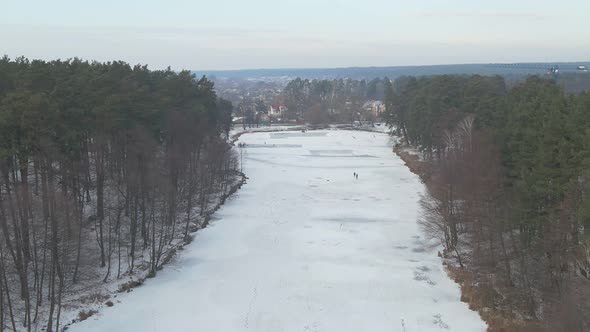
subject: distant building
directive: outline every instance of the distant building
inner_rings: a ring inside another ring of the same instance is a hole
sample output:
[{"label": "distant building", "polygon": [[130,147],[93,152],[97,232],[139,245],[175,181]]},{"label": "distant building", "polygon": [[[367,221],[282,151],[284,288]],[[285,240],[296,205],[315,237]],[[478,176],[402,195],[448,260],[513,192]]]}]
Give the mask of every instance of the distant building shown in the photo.
[{"label": "distant building", "polygon": [[268,115],[273,116],[278,116],[280,113],[279,108],[273,105],[270,105],[269,108]]},{"label": "distant building", "polygon": [[328,111],[329,114],[332,115],[336,115],[341,113],[340,109],[336,108],[329,108]]},{"label": "distant building", "polygon": [[385,113],[385,105],[382,101],[376,100],[370,100],[372,101],[368,101],[363,105],[363,109],[372,113],[375,117],[379,117],[384,111]]},{"label": "distant building", "polygon": [[271,116],[282,116],[288,110],[286,106],[282,105],[278,105],[274,104],[276,105],[270,105],[268,114]]}]

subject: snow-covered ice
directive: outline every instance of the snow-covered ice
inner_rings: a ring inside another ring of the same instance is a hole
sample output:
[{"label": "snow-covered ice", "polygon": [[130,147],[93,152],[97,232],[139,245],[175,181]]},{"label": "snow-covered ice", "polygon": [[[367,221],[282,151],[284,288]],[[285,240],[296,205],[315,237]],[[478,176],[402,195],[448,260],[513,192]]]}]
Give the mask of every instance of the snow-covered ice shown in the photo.
[{"label": "snow-covered ice", "polygon": [[[309,331],[372,331],[484,331],[486,327],[479,315],[459,300],[460,289],[445,273],[435,248],[426,245],[416,221],[419,214],[418,199],[424,187],[391,150],[391,142],[386,134],[351,131],[302,132],[244,134],[239,140],[258,148],[244,148],[244,171],[249,178],[248,183],[220,209],[209,227],[196,233],[195,241],[182,252],[176,261],[131,293],[119,296],[114,307],[102,309],[99,315],[70,327],[75,331],[266,331],[270,332]],[[353,171],[360,175],[357,181],[353,176]]]}]

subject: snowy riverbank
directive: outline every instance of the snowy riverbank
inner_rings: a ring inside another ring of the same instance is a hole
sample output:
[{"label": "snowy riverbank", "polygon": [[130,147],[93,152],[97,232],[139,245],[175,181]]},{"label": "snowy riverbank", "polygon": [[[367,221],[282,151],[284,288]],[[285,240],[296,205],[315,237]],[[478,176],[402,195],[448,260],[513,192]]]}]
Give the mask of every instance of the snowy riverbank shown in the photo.
[{"label": "snowy riverbank", "polygon": [[[243,148],[244,171],[249,178],[248,183],[215,214],[209,227],[197,233],[193,243],[155,279],[150,280],[130,294],[121,295],[114,307],[103,310],[99,315],[70,327],[75,331],[282,331],[483,331],[486,327],[478,315],[461,302],[459,288],[446,274],[434,247],[424,241],[416,221],[419,211],[418,200],[423,188],[418,177],[410,172],[391,150],[392,143],[387,135],[368,132],[328,130],[308,132],[254,133],[242,135],[238,140],[255,148]],[[358,180],[354,179],[353,172],[360,174]],[[259,148],[273,145],[272,149]]]}]

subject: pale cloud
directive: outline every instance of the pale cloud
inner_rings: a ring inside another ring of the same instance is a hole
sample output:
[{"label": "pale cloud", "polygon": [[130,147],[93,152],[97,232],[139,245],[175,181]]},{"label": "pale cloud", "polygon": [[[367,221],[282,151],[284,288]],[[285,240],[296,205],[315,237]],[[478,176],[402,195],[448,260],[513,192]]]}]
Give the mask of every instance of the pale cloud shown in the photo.
[{"label": "pale cloud", "polygon": [[82,6],[76,0],[61,0],[49,3],[36,0],[8,2],[0,13],[0,54],[47,59],[79,57],[98,61],[123,60],[133,63],[147,63],[151,68],[198,69],[227,69],[244,68],[368,66],[521,61],[584,61],[590,59],[590,31],[586,26],[590,2],[586,0],[562,0],[558,9],[551,0],[498,0],[487,2],[467,0],[422,0],[418,1],[394,0],[290,0],[286,1],[264,0],[219,0],[208,2],[182,0],[129,2],[125,1],[105,0]]},{"label": "pale cloud", "polygon": [[458,18],[481,19],[488,19],[519,20],[549,20],[554,16],[549,13],[519,12],[497,11],[486,11],[464,10],[444,10],[430,11],[417,11],[414,15],[418,17],[435,18]]}]

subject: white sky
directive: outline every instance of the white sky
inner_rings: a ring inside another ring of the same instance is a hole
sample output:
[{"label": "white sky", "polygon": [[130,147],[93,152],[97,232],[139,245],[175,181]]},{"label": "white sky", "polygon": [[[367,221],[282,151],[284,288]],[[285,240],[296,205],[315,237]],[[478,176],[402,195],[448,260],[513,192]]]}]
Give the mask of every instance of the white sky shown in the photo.
[{"label": "white sky", "polygon": [[195,69],[221,69],[374,66],[493,62],[572,61],[590,61],[590,0],[547,1],[543,0],[381,0],[173,0],[164,1],[144,0],[92,0],[0,0],[0,53],[13,58],[22,55],[31,58],[49,59],[79,57],[98,61],[117,60],[146,64],[152,68]]}]

